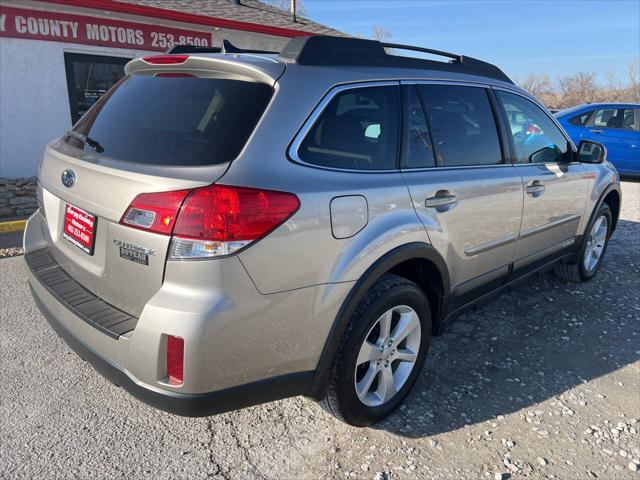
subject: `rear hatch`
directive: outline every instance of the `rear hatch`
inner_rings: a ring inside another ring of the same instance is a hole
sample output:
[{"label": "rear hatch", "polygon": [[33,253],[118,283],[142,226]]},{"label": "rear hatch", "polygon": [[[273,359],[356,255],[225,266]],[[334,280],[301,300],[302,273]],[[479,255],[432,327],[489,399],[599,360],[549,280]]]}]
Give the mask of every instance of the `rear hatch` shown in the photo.
[{"label": "rear hatch", "polygon": [[[128,74],[88,111],[69,133],[47,146],[39,173],[41,209],[46,221],[52,254],[67,273],[89,290],[109,303],[132,315],[139,316],[144,306],[161,287],[174,218],[169,215],[155,219],[167,224],[166,234],[154,233],[122,223],[123,216],[136,197],[145,193],[187,190],[213,183],[223,175],[232,161],[240,154],[273,95],[273,84],[285,67],[272,62],[267,71],[228,60],[224,57],[194,58],[186,56],[157,56],[133,61],[127,67]],[[184,195],[176,197],[177,205],[167,205],[176,212]],[[147,220],[139,216],[142,225]]]}]

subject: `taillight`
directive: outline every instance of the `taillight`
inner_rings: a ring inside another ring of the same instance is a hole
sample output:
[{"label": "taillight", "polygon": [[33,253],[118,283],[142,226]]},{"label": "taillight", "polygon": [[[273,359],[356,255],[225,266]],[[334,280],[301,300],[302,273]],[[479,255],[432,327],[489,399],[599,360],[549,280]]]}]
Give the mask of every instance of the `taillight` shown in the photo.
[{"label": "taillight", "polygon": [[173,235],[169,254],[169,258],[180,259],[208,258],[232,254],[250,243],[264,237],[283,223],[295,213],[300,205],[297,197],[292,193],[244,187],[239,187],[214,184],[206,187],[189,190],[141,194],[136,197],[123,216],[120,223],[126,225],[160,234]]},{"label": "taillight", "polygon": [[169,383],[176,385],[182,384],[184,379],[184,339],[176,336],[168,335],[167,338],[167,354],[166,358],[167,362],[166,366]]},{"label": "taillight", "polygon": [[120,223],[137,228],[167,235],[171,234],[177,217],[180,206],[190,190],[180,190],[175,191],[152,193],[145,193],[137,195],[121,219]]},{"label": "taillight", "polygon": [[193,258],[212,257],[231,254],[252,242],[264,237],[284,222],[296,212],[299,207],[299,200],[294,194],[278,191],[219,185],[214,185],[194,190],[185,200],[176,223],[170,253],[170,258]]},{"label": "taillight", "polygon": [[154,64],[168,65],[171,64],[180,64],[185,62],[189,57],[188,55],[155,55],[149,56],[142,57],[142,60],[147,63]]}]

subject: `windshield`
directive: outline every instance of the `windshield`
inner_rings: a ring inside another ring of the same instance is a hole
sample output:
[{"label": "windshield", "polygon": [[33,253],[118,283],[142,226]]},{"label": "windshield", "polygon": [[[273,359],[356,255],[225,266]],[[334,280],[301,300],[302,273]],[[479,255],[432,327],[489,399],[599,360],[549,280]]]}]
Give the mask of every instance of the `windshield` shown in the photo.
[{"label": "windshield", "polygon": [[226,79],[202,78],[186,76],[149,76],[135,74],[123,78],[80,119],[73,129],[76,135],[67,135],[65,141],[73,146],[120,160],[137,163],[161,165],[200,166],[225,163],[234,159],[240,152],[265,109],[273,93],[271,86],[261,83]]}]

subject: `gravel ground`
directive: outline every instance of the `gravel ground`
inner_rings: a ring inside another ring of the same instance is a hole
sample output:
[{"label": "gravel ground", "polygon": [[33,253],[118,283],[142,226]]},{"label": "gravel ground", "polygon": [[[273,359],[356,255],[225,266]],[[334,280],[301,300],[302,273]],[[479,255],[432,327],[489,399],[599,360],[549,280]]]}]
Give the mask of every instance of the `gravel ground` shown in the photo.
[{"label": "gravel ground", "polygon": [[8,247],[6,248],[0,248],[0,258],[5,258],[22,255],[24,251],[22,247]]},{"label": "gravel ground", "polygon": [[623,183],[623,213],[600,274],[588,284],[570,284],[547,274],[503,295],[479,311],[462,317],[447,334],[434,340],[421,378],[402,408],[376,428],[356,429],[339,423],[306,398],[295,398],[204,419],[185,419],[151,409],[100,377],[53,334],[36,309],[24,280],[26,271],[21,258],[0,259],[0,306],[0,478],[207,478],[330,479],[337,478],[386,479],[432,478],[453,479],[560,478],[640,479],[640,296],[640,183]]},{"label": "gravel ground", "polygon": [[23,253],[22,243],[23,233],[21,230],[16,232],[0,233],[0,258],[10,257],[15,256],[22,255]]}]

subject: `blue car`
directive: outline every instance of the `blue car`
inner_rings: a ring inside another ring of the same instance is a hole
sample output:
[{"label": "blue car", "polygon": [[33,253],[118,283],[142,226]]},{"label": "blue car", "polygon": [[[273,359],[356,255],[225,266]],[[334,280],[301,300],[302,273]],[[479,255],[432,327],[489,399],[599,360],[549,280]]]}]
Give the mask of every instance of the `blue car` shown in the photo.
[{"label": "blue car", "polygon": [[555,116],[571,137],[576,145],[582,140],[594,141],[605,145],[608,153],[607,159],[614,165],[621,175],[640,176],[640,104],[624,104],[620,103],[600,104],[594,103],[580,106],[558,112]]}]

